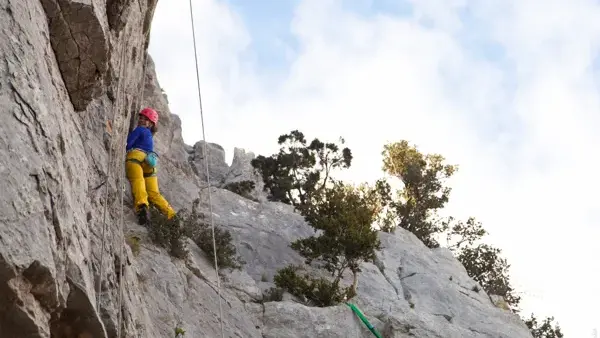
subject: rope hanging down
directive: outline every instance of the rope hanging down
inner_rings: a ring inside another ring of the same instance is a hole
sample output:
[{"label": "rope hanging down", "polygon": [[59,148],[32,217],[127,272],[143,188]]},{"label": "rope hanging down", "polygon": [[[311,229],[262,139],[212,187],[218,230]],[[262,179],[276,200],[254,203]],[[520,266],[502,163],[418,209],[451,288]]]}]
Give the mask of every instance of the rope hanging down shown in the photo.
[{"label": "rope hanging down", "polygon": [[[100,262],[98,283],[96,291],[96,310],[100,312],[101,285],[103,281],[104,269],[103,265],[104,261],[104,252],[106,240],[107,216],[108,203],[109,181],[111,173],[111,164],[114,154],[113,149],[118,138],[112,136],[113,131],[112,127],[117,116],[117,111],[121,100],[122,102],[122,90],[121,81],[118,82],[117,89],[116,106],[113,110],[112,122],[108,122],[112,120],[106,119],[106,126],[109,130],[111,138],[111,143],[107,163],[107,174],[105,184],[105,193],[103,213],[103,222],[101,238],[101,243]],[[121,65],[125,64],[124,63],[126,53],[123,47],[121,57]]]},{"label": "rope hanging down", "polygon": [[193,10],[192,0],[189,0],[189,6],[193,41],[195,65],[197,84],[197,88],[201,121],[203,138],[203,148],[205,161],[205,166],[208,190],[208,199],[212,237],[214,257],[215,271],[219,303],[221,336],[224,338],[223,314],[221,296],[220,280],[218,268],[216,243],[215,238],[215,231],[213,215],[211,191],[209,168],[208,153],[205,130],[201,93],[199,71],[198,66],[197,51],[195,33]]},{"label": "rope hanging down", "polygon": [[[126,244],[124,228],[124,192],[126,188],[125,183],[125,178],[124,161],[121,161],[121,173],[120,180],[121,184],[120,195],[121,206],[120,221],[120,225],[121,241],[119,258],[121,258],[119,276],[120,276],[119,283],[118,308],[118,333],[117,338],[122,338],[122,331],[123,327],[122,322],[123,283],[124,265],[125,265],[123,260],[124,248]],[[142,109],[144,97],[146,60],[146,52],[142,58],[142,74],[140,91],[137,97],[139,97],[138,108]],[[128,133],[123,133],[122,139],[120,144],[125,144],[125,136]],[[123,156],[125,156],[125,150],[123,150]]]}]

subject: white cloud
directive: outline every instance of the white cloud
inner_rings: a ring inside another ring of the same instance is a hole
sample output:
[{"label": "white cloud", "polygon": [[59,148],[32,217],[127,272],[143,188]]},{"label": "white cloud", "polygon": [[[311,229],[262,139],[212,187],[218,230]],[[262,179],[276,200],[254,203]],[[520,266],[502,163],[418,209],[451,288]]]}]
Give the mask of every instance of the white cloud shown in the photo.
[{"label": "white cloud", "polygon": [[[414,1],[416,18],[405,19],[379,15],[367,19],[343,11],[338,0],[304,0],[298,7],[289,28],[299,42],[287,77],[276,87],[246,57],[252,39],[239,15],[220,1],[196,1],[196,24],[206,128],[209,140],[225,146],[229,159],[235,145],[264,155],[276,150],[276,136],[297,127],[308,136],[333,139],[343,135],[355,155],[354,168],[344,177],[369,181],[380,175],[380,153],[385,142],[408,138],[424,151],[441,153],[461,168],[452,182],[453,192],[448,212],[459,217],[476,216],[492,234],[490,240],[504,251],[511,265],[515,286],[525,293],[523,306],[527,312],[556,316],[570,337],[588,337],[594,327],[600,327],[600,296],[597,239],[599,206],[596,196],[600,183],[595,179],[600,141],[595,132],[600,124],[600,102],[598,76],[592,69],[600,44],[600,5],[584,0],[561,1],[443,1]],[[173,0],[168,3],[159,2],[154,21],[150,51],[156,62],[159,80],[169,96],[172,111],[182,117],[185,141],[192,143],[201,138],[192,45],[187,0]],[[502,44],[510,58],[506,66],[471,56],[459,39],[465,35]],[[458,12],[467,9],[486,26],[474,27],[463,23]],[[430,22],[430,29],[417,24],[423,20]]]}]

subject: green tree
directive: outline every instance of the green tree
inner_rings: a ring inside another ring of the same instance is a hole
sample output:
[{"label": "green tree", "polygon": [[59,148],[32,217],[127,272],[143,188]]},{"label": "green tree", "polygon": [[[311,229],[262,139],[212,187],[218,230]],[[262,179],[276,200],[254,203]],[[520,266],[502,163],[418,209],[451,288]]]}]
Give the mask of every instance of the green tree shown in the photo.
[{"label": "green tree", "polygon": [[391,189],[380,189],[389,194],[381,198],[387,200],[390,208],[390,214],[386,215],[383,230],[388,232],[393,230],[396,225],[408,230],[414,234],[426,245],[431,248],[438,247],[439,243],[433,236],[444,231],[443,223],[435,218],[437,210],[441,209],[448,201],[451,188],[444,185],[445,181],[455,173],[458,167],[454,165],[444,164],[445,158],[438,154],[423,154],[414,146],[409,145],[407,141],[385,144],[383,154],[383,170],[390,175],[400,179],[404,187],[396,193],[396,198],[391,197]]},{"label": "green tree", "polygon": [[462,264],[473,279],[480,283],[487,293],[502,296],[515,312],[521,297],[516,296],[511,284],[508,270],[510,266],[500,255],[501,250],[479,242],[487,233],[480,222],[471,217],[465,222],[456,220],[452,217],[443,220],[437,216],[437,212],[444,207],[449,200],[451,189],[445,182],[457,171],[457,165],[444,164],[445,158],[439,154],[423,154],[405,140],[385,145],[383,153],[383,170],[402,181],[403,187],[393,197],[388,183],[378,181],[379,202],[387,207],[388,211],[378,218],[384,231],[392,231],[395,224],[413,233],[428,247],[433,248],[440,246],[437,236],[445,234],[448,247]]},{"label": "green tree", "polygon": [[[451,188],[445,185],[447,180],[458,170],[457,165],[444,164],[445,158],[438,154],[423,154],[405,140],[385,145],[383,153],[383,170],[388,174],[401,180],[403,187],[394,193],[386,180],[378,180],[376,186],[377,196],[374,200],[378,214],[375,219],[383,231],[392,232],[397,225],[412,232],[426,245],[431,248],[439,247],[437,236],[445,234],[447,246],[464,266],[469,276],[479,283],[487,293],[502,296],[513,312],[518,313],[520,300],[510,282],[509,263],[501,256],[502,250],[480,242],[487,233],[480,222],[471,217],[464,221],[458,221],[451,217],[440,219],[436,213],[445,206],[449,199]],[[533,316],[526,322],[535,338],[546,338],[563,337],[559,327],[552,328],[550,323],[553,319],[546,319],[540,326]]]},{"label": "green tree", "polygon": [[480,244],[473,247],[465,247],[458,251],[456,257],[463,265],[471,278],[480,283],[487,293],[502,296],[506,302],[514,312],[518,312],[518,305],[521,298],[515,294],[515,291],[511,285],[509,271],[510,266],[505,259],[500,256],[501,250],[486,244]]},{"label": "green tree", "polygon": [[465,222],[459,221],[455,222],[455,218],[451,216],[443,222],[441,228],[445,230],[446,234],[447,247],[452,251],[456,251],[466,246],[472,247],[474,244],[487,234],[487,231],[482,226],[481,222],[477,222],[475,218],[471,217]]},{"label": "green tree", "polygon": [[454,217],[450,217],[443,222],[441,227],[446,233],[447,246],[462,264],[471,278],[480,283],[483,288],[487,293],[502,296],[513,312],[517,312],[520,297],[516,296],[515,291],[511,285],[509,270],[510,266],[505,259],[501,257],[501,250],[486,244],[479,243],[487,233],[480,222],[476,221],[475,217],[470,217],[466,222],[460,221],[455,221]]},{"label": "green tree", "polygon": [[317,194],[330,182],[332,170],[349,168],[352,161],[352,155],[349,148],[341,148],[345,141],[340,138],[339,144],[333,143],[325,143],[316,138],[308,143],[303,133],[297,130],[293,130],[288,134],[284,134],[279,137],[278,143],[281,147],[279,152],[268,157],[261,155],[251,161],[253,168],[261,175],[264,182],[264,190],[269,192],[269,200],[282,202],[300,208],[309,203],[313,195]]},{"label": "green tree", "polygon": [[313,236],[295,241],[291,246],[306,258],[306,263],[310,265],[313,260],[317,260],[323,263],[323,267],[333,275],[335,283],[338,283],[346,269],[350,270],[354,277],[353,285],[355,288],[357,281],[357,275],[360,270],[359,266],[362,261],[374,261],[375,253],[380,247],[377,231],[372,228],[375,212],[371,199],[373,195],[372,190],[365,186],[357,188],[340,182],[335,182],[331,188],[324,189],[322,194],[310,205],[305,209],[305,219],[316,230],[323,231],[319,236]]},{"label": "green tree", "polygon": [[553,325],[554,317],[547,318],[540,324],[534,314],[531,314],[530,318],[525,320],[524,321],[531,333],[534,338],[560,338],[564,337],[563,333],[561,332],[560,325],[557,323]]},{"label": "green tree", "polygon": [[[356,293],[357,279],[361,262],[374,260],[376,253],[381,247],[377,232],[371,226],[373,222],[377,209],[372,202],[375,195],[372,188],[367,186],[355,187],[336,181],[332,181],[332,185],[320,191],[318,195],[313,196],[312,202],[303,209],[303,213],[307,221],[320,234],[294,241],[290,246],[304,256],[306,264],[317,263],[331,274],[332,281],[328,281],[321,278],[315,279],[308,276],[301,277],[296,274],[297,269],[290,267],[280,270],[275,279],[277,286],[288,290],[298,296],[302,295],[320,306],[334,305],[345,297],[351,298]],[[341,290],[340,283],[347,269],[353,273],[353,282],[351,287]]]}]

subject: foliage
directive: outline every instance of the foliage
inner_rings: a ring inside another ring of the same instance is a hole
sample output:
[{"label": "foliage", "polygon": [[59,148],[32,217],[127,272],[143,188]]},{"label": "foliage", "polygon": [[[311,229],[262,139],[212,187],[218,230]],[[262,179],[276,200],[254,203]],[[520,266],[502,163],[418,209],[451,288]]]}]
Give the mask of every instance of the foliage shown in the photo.
[{"label": "foliage", "polygon": [[262,303],[266,302],[277,301],[282,301],[283,297],[284,289],[277,287],[273,288],[273,287],[266,290],[263,294]]},{"label": "foliage", "polygon": [[[457,165],[444,164],[445,158],[438,154],[430,154],[424,155],[414,146],[410,146],[406,140],[385,145],[383,153],[383,168],[385,172],[401,180],[404,188],[396,194],[398,198],[392,199],[391,189],[386,188],[381,191],[387,191],[391,194],[382,196],[382,200],[388,201],[392,215],[387,219],[395,217],[397,225],[410,231],[414,234],[426,245],[431,248],[440,246],[434,235],[443,231],[442,224],[434,219],[437,210],[441,209],[448,201],[451,188],[444,186],[445,181],[457,171]],[[393,225],[390,221],[383,230],[389,231],[393,230]]]},{"label": "foliage", "polygon": [[323,264],[324,268],[333,276],[335,285],[337,285],[347,268],[353,273],[355,286],[358,272],[360,272],[359,264],[363,261],[373,261],[375,257],[375,251],[380,249],[381,244],[376,230],[371,227],[376,211],[371,198],[376,194],[367,185],[358,188],[338,182],[334,182],[332,187],[324,189],[320,195],[310,204],[305,207],[304,212],[305,219],[316,230],[322,230],[321,234],[298,240],[292,243],[291,247],[306,258],[306,264],[310,264],[315,260]]},{"label": "foliage", "polygon": [[224,189],[226,189],[235,193],[245,198],[256,201],[256,199],[251,196],[251,193],[255,187],[255,183],[253,181],[247,180],[242,180],[244,181],[233,182],[229,183],[224,186]]},{"label": "foliage", "polygon": [[275,285],[284,290],[299,298],[311,306],[325,307],[335,305],[354,295],[352,287],[340,288],[339,281],[330,281],[324,278],[314,278],[305,273],[302,277],[297,272],[301,267],[290,265],[278,271],[274,278]]},{"label": "foliage", "polygon": [[[205,220],[204,214],[199,213],[197,209],[200,201],[197,198],[193,203],[191,213],[184,209],[179,212],[185,234],[195,242],[201,250],[211,257],[214,255],[212,234],[212,230],[209,224]],[[244,263],[241,258],[237,255],[237,251],[232,242],[232,237],[230,232],[215,225],[214,233],[217,251],[217,261],[219,268],[230,268],[239,269]]]},{"label": "foliage", "polygon": [[157,209],[153,206],[150,207],[151,217],[151,221],[149,224],[149,234],[152,241],[156,244],[168,250],[173,257],[180,258],[185,258],[188,252],[186,248],[185,241],[184,232],[180,224],[180,218],[179,214],[174,217],[170,220]]},{"label": "foliage", "polygon": [[484,236],[488,233],[483,227],[481,223],[476,221],[474,217],[469,217],[466,222],[461,221],[453,222],[455,221],[454,217],[450,217],[445,221],[444,221],[441,228],[446,231],[446,238],[447,246],[452,252],[461,249],[464,245],[471,247]]},{"label": "foliage", "polygon": [[557,322],[553,327],[552,322],[554,321],[554,317],[545,318],[541,324],[540,324],[534,314],[531,314],[529,319],[524,320],[525,323],[530,330],[531,333],[534,338],[560,338],[565,337],[561,331],[560,326]]},{"label": "foliage", "polygon": [[483,288],[487,293],[502,296],[511,309],[516,312],[521,297],[515,295],[515,291],[510,283],[509,270],[510,266],[505,259],[500,256],[501,250],[486,244],[480,244],[477,246],[464,248],[458,251],[457,259],[462,263],[471,278],[480,283]]},{"label": "foliage", "polygon": [[[288,267],[279,271],[275,278],[276,285],[299,297],[303,298],[312,304],[318,306],[330,306],[352,297],[356,294],[357,277],[360,271],[360,262],[365,261],[373,261],[375,257],[375,251],[379,249],[381,245],[376,231],[371,227],[377,208],[373,203],[374,189],[364,185],[357,188],[334,180],[332,186],[324,188],[318,195],[314,195],[311,203],[304,206],[303,213],[307,221],[320,234],[297,240],[291,243],[291,247],[303,256],[306,264],[318,263],[331,274],[332,281],[322,278],[313,278],[306,274],[302,277],[296,273],[297,267]],[[354,278],[352,286],[344,288],[339,285],[346,270],[352,271]]]},{"label": "foliage", "polygon": [[177,338],[185,336],[186,331],[183,329],[179,327],[176,327],[174,331],[175,331],[175,338]]},{"label": "foliage", "polygon": [[520,297],[516,296],[510,282],[509,269],[510,265],[501,256],[501,250],[479,242],[487,233],[480,222],[471,217],[465,222],[456,220],[452,217],[445,219],[438,217],[437,212],[444,207],[449,200],[451,189],[445,183],[457,170],[458,166],[445,163],[445,158],[438,154],[423,154],[416,148],[403,139],[402,141],[385,145],[383,153],[383,170],[403,183],[402,189],[393,193],[389,182],[381,180],[377,182],[378,199],[380,214],[376,218],[383,231],[392,231],[397,225],[413,233],[427,246],[431,248],[439,247],[438,236],[445,234],[447,246],[464,266],[470,276],[480,284],[486,292],[502,296],[511,309],[516,312]]},{"label": "foliage", "polygon": [[134,256],[138,256],[140,251],[140,239],[136,236],[129,236],[126,238],[126,242],[131,249]]},{"label": "foliage", "polygon": [[349,168],[352,160],[352,155],[349,148],[341,148],[345,141],[341,138],[339,144],[331,143],[325,143],[316,138],[308,143],[303,133],[297,130],[293,130],[288,134],[284,134],[279,137],[278,143],[281,147],[278,153],[267,157],[260,155],[251,161],[251,165],[261,176],[264,182],[264,190],[269,192],[268,200],[277,201],[293,205],[297,208],[301,208],[310,202],[313,196],[321,191],[326,186],[330,179],[332,170],[342,168]]}]

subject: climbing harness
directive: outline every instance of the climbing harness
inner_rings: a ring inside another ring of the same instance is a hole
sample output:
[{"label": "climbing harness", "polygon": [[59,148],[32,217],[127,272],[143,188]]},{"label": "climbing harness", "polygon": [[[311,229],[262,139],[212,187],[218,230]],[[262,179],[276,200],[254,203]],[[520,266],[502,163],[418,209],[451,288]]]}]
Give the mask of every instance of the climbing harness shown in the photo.
[{"label": "climbing harness", "polygon": [[362,313],[358,308],[357,306],[351,303],[346,303],[352,310],[362,321],[365,325],[373,334],[375,336],[378,338],[382,338],[382,337],[375,327],[374,327]]},{"label": "climbing harness", "polygon": [[[221,336],[224,338],[223,314],[221,297],[220,278],[218,269],[217,254],[217,250],[215,236],[215,230],[212,205],[211,191],[209,167],[209,160],[204,160],[207,180],[208,192],[208,199],[212,236],[214,259],[217,288],[219,303]],[[192,0],[189,0],[189,4],[191,24],[193,42],[195,65],[197,84],[197,88],[202,129],[203,139],[203,147],[205,159],[208,159],[208,154],[203,113],[201,93],[199,72],[198,65],[197,51],[195,33]]]}]

